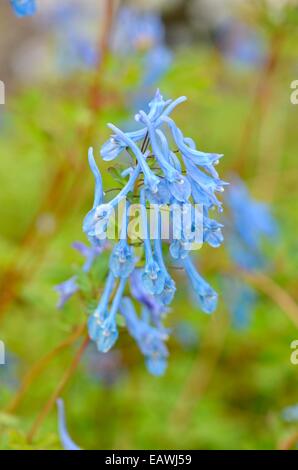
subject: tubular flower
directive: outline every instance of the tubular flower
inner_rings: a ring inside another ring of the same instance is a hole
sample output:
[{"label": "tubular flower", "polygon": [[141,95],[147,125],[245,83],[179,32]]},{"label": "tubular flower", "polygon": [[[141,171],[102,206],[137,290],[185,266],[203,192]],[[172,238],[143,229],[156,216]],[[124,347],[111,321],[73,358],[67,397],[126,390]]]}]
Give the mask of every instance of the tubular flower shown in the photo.
[{"label": "tubular flower", "polygon": [[[78,251],[85,257],[85,262],[82,268],[82,272],[88,273],[92,267],[95,260],[102,252],[106,248],[107,244],[96,244],[93,246],[87,247],[84,243],[78,242],[74,242],[72,246]],[[67,301],[80,289],[77,283],[77,276],[72,276],[72,277],[54,287],[60,296],[57,308],[62,308]]]},{"label": "tubular flower", "polygon": [[12,7],[16,15],[19,17],[31,16],[35,14],[36,10],[36,4],[35,0],[10,0],[11,2]]},{"label": "tubular flower", "polygon": [[58,415],[58,427],[60,439],[64,450],[81,450],[72,440],[67,430],[66,426],[65,411],[63,399],[59,398],[56,403],[57,403]]},{"label": "tubular flower", "polygon": [[[128,154],[131,167],[122,169],[119,179],[122,186],[114,198],[108,200],[104,195],[101,176],[95,162],[92,149],[89,150],[89,164],[95,178],[95,189],[93,206],[84,219],[83,230],[93,247],[102,247],[115,220],[115,212],[119,207],[118,214],[117,234],[112,246],[106,283],[95,308],[88,319],[88,329],[90,337],[101,352],[108,352],[118,339],[120,317],[124,317],[128,332],[136,341],[145,358],[148,370],[155,375],[161,375],[166,368],[168,353],[165,343],[169,334],[162,323],[175,296],[176,285],[168,266],[169,255],[183,266],[197,297],[198,304],[204,312],[210,313],[216,308],[217,294],[199,274],[190,256],[190,252],[196,244],[206,242],[215,247],[219,246],[223,240],[221,232],[222,225],[209,217],[209,211],[215,207],[221,209],[221,204],[215,194],[222,191],[225,184],[219,177],[214,167],[221,155],[199,152],[192,140],[183,136],[181,131],[169,116],[177,106],[185,101],[185,96],[173,100],[164,100],[158,89],[147,111],[140,110],[134,118],[140,126],[137,131],[124,132],[112,124],[108,125],[113,133],[109,140],[103,145],[100,152],[104,161],[112,161]],[[139,218],[137,231],[130,218],[137,202]],[[169,128],[172,139],[165,134]],[[120,207],[125,208],[120,218]],[[165,244],[171,247],[165,251]],[[177,147],[171,148],[173,141]]]}]

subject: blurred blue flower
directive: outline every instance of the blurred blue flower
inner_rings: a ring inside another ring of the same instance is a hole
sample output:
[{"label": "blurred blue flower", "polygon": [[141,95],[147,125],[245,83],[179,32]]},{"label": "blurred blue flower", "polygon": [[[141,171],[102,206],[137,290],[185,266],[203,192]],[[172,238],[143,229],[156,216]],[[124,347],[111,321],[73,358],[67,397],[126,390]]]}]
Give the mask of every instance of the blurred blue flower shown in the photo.
[{"label": "blurred blue flower", "polygon": [[87,352],[84,357],[84,364],[87,372],[91,379],[96,381],[100,383],[103,387],[109,388],[114,386],[125,376],[127,372],[124,366],[121,355],[119,350],[112,350],[106,353],[101,353],[94,347],[94,343],[91,343],[88,348]]},{"label": "blurred blue flower", "polygon": [[260,269],[266,266],[266,258],[263,248],[263,243],[266,238],[273,240],[276,236],[278,232],[277,224],[272,215],[270,208],[267,204],[255,201],[250,195],[248,190],[243,182],[239,179],[235,179],[232,183],[229,190],[226,195],[226,204],[229,210],[229,217],[225,219],[227,246],[234,262],[239,266],[248,270]]},{"label": "blurred blue flower", "polygon": [[283,409],[282,412],[282,416],[284,420],[285,421],[289,423],[294,422],[298,422],[298,404],[296,404],[291,406],[290,406]]},{"label": "blurred blue flower", "polygon": [[64,450],[81,450],[72,440],[68,433],[66,426],[65,411],[63,399],[59,398],[56,403],[57,403],[58,413],[58,427],[60,439]]},{"label": "blurred blue flower", "polygon": [[10,0],[11,2],[12,7],[15,13],[18,17],[32,16],[36,11],[36,1],[34,0]]},{"label": "blurred blue flower", "polygon": [[174,332],[174,336],[184,349],[188,350],[192,350],[197,348],[199,344],[200,339],[198,334],[194,329],[191,323],[185,320],[181,320],[175,325]]},{"label": "blurred blue flower", "polygon": [[173,54],[168,47],[163,44],[160,44],[148,51],[144,59],[143,70],[143,75],[141,85],[143,87],[149,87],[153,86],[158,83],[162,76],[167,72],[171,65],[173,60]]},{"label": "blurred blue flower", "polygon": [[142,74],[139,85],[136,90],[130,93],[128,102],[130,109],[133,102],[134,106],[143,106],[143,103],[147,103],[148,99],[151,95],[153,90],[170,67],[173,59],[173,54],[165,42],[165,28],[161,18],[158,14],[154,12],[144,11],[128,7],[124,7],[119,10],[111,36],[111,48],[113,52],[121,58],[122,57],[126,60],[132,56],[141,56]]},{"label": "blurred blue flower", "polygon": [[14,390],[18,388],[19,384],[18,371],[21,364],[20,358],[10,351],[9,352],[6,348],[5,353],[5,366],[0,366],[0,379],[1,387],[6,387],[9,389]]},{"label": "blurred blue flower", "polygon": [[97,39],[97,31],[98,27],[96,11],[92,5],[83,5],[78,2],[62,2],[59,5],[55,4],[47,6],[44,20],[42,26],[48,28],[53,37],[53,43],[56,49],[55,54],[56,65],[59,72],[68,74],[80,69],[93,68],[97,65],[100,59],[98,54]]},{"label": "blurred blue flower", "polygon": [[165,33],[163,24],[160,17],[156,14],[151,12],[146,12],[131,8],[125,7],[120,9],[115,22],[111,37],[111,47],[113,51],[119,54],[127,55],[133,52],[151,49],[157,45],[161,44],[164,40]]},{"label": "blurred blue flower", "polygon": [[[268,260],[264,250],[264,241],[269,240],[274,240],[278,233],[277,223],[272,214],[269,205],[254,200],[250,195],[248,190],[243,181],[235,177],[226,194],[225,202],[228,209],[228,214],[224,219],[226,229],[225,234],[227,248],[233,263],[239,268],[251,271],[268,268]],[[227,307],[231,314],[235,328],[243,328],[248,327],[251,315],[255,307],[258,296],[257,292],[253,288],[234,276],[227,276],[223,283],[223,292]]]},{"label": "blurred blue flower", "polygon": [[65,281],[55,286],[55,290],[58,292],[59,296],[59,300],[57,304],[57,308],[62,308],[65,304],[78,290],[79,289],[76,280],[76,275]]},{"label": "blurred blue flower", "polygon": [[233,19],[225,22],[219,26],[215,32],[215,41],[219,50],[227,61],[236,66],[249,68],[251,67],[256,68],[262,65],[265,59],[265,55],[266,49],[264,40],[260,34],[254,29],[246,24]]},{"label": "blurred blue flower", "polygon": [[252,288],[239,279],[234,278],[230,277],[225,277],[223,284],[223,295],[227,308],[231,314],[233,326],[237,329],[244,329],[248,327],[251,319],[251,315],[255,307],[258,296],[256,291]]}]

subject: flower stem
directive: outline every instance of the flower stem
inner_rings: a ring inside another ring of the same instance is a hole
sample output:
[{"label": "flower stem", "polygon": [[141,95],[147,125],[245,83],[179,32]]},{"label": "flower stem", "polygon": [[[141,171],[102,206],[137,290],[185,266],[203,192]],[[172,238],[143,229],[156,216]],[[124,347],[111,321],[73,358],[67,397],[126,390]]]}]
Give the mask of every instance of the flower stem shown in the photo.
[{"label": "flower stem", "polygon": [[66,371],[56,388],[37,417],[27,435],[27,442],[31,444],[38,430],[49,413],[55,404],[56,400],[61,394],[70,379],[76,370],[82,356],[88,345],[90,341],[89,336],[86,335],[79,349],[73,359],[69,367]]},{"label": "flower stem", "polygon": [[32,366],[25,376],[18,392],[11,402],[8,405],[5,410],[6,412],[11,413],[15,412],[22,400],[27,391],[36,378],[42,373],[50,361],[54,358],[63,350],[74,343],[82,334],[86,327],[85,323],[78,326],[72,334],[52,350],[44,356],[37,362]]}]

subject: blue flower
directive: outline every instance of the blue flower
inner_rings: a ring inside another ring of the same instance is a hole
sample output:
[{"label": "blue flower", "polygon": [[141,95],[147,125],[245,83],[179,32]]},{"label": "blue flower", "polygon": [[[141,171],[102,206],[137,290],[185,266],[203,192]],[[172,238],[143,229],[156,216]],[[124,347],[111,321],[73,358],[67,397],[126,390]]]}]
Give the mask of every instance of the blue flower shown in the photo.
[{"label": "blue flower", "polygon": [[159,294],[159,298],[164,305],[167,305],[171,303],[175,295],[176,290],[176,286],[174,281],[169,274],[166,267],[164,260],[162,248],[161,229],[161,214],[159,210],[157,210],[156,219],[156,236],[154,242],[154,248],[155,256],[157,260],[158,264],[163,272],[165,279],[162,292]]},{"label": "blue flower", "polygon": [[146,317],[143,319],[138,317],[134,308],[133,304],[130,299],[126,297],[122,301],[120,308],[123,316],[125,317],[127,329],[131,335],[136,341],[145,358],[146,365],[150,373],[157,376],[163,375],[167,366],[168,351],[164,343],[167,338],[165,330],[152,327],[148,322]]},{"label": "blue flower", "polygon": [[103,293],[102,294],[100,300],[96,309],[94,313],[89,317],[88,322],[88,330],[90,338],[94,341],[97,341],[99,333],[104,321],[108,315],[108,309],[109,301],[115,286],[115,278],[112,272],[109,272]]},{"label": "blue flower", "polygon": [[191,257],[186,257],[183,261],[183,265],[190,281],[199,304],[201,308],[205,313],[210,314],[216,309],[217,305],[217,301],[218,297],[216,292],[213,289],[200,275],[197,271],[190,258]]},{"label": "blue flower", "polygon": [[148,227],[145,193],[142,189],[140,196],[141,210],[142,222],[144,238],[144,243],[145,255],[146,263],[142,275],[142,281],[145,289],[149,294],[153,295],[157,295],[161,294],[164,288],[166,275],[162,268],[154,258],[153,256]]},{"label": "blue flower", "polygon": [[64,305],[78,290],[79,289],[76,282],[76,276],[74,276],[69,279],[55,286],[55,290],[59,293],[60,296],[59,301],[57,305],[57,308],[61,309]]},{"label": "blue flower", "polygon": [[132,247],[128,244],[126,240],[121,240],[118,244],[114,246],[112,254],[110,260],[110,268],[115,277],[122,277],[126,278],[130,275],[134,268],[135,262],[135,258],[134,253]]},{"label": "blue flower", "polygon": [[122,278],[119,283],[116,293],[112,301],[111,308],[108,310],[108,305],[114,283],[114,279],[112,273],[110,273],[105,289],[95,313],[89,317],[88,324],[88,329],[90,338],[95,341],[100,352],[106,352],[110,350],[117,340],[119,335],[116,322],[116,317],[126,283],[126,278]]},{"label": "blue flower", "polygon": [[203,241],[209,244],[211,247],[216,248],[220,246],[224,240],[222,232],[223,224],[220,223],[208,217],[206,209],[204,207],[204,211],[203,234]]},{"label": "blue flower", "polygon": [[146,162],[146,159],[149,153],[143,153],[131,138],[126,134],[112,124],[108,124],[108,125],[122,141],[134,154],[141,168],[144,175],[145,180],[145,184],[153,193],[157,193],[158,189],[158,185],[160,181],[159,177],[154,174],[151,170]]},{"label": "blue flower", "polygon": [[147,290],[144,287],[142,280],[142,269],[135,269],[130,277],[130,288],[132,296],[148,310],[151,316],[152,322],[157,326],[161,326],[161,321],[166,312],[165,306],[161,301],[160,297],[149,294]]},{"label": "blue flower", "polygon": [[110,259],[110,268],[114,276],[117,277],[127,278],[132,272],[134,268],[135,262],[135,258],[133,248],[128,244],[127,239],[127,212],[128,208],[125,205],[123,216],[121,232],[120,237],[120,241],[114,247]]},{"label": "blue flower", "polygon": [[31,16],[35,14],[36,10],[36,4],[35,0],[11,0],[11,4],[14,11],[17,16],[20,17]]},{"label": "blue flower", "polygon": [[[85,262],[81,270],[86,273],[90,271],[95,260],[107,247],[107,244],[96,245],[89,247],[83,243],[79,242],[74,242],[72,246],[78,251],[85,257]],[[79,286],[77,284],[77,276],[72,276],[71,278],[55,286],[55,290],[60,294],[60,298],[56,308],[62,308],[67,301],[79,290]]]},{"label": "blue flower", "polygon": [[[167,116],[172,113],[176,106],[182,103],[187,99],[183,96],[175,100],[164,100],[158,89],[153,99],[149,104],[149,108],[150,110],[148,116],[150,120],[156,128],[162,124],[161,117],[163,116]],[[118,157],[127,147],[127,142],[120,138],[115,134],[101,147],[101,157],[106,161],[112,160]],[[147,131],[146,127],[135,131],[125,133],[127,137],[135,142],[144,141]],[[138,115],[136,115],[138,121]]]},{"label": "blue flower", "polygon": [[69,434],[66,427],[65,412],[63,399],[59,398],[56,403],[57,403],[58,413],[58,426],[61,443],[65,451],[66,450],[81,450],[73,441],[69,435]]}]

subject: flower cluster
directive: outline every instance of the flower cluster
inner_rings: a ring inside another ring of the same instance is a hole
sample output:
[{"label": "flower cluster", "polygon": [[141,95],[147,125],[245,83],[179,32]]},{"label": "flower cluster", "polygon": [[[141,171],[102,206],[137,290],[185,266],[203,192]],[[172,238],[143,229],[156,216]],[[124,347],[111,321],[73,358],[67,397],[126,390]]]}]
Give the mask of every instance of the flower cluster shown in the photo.
[{"label": "flower cluster", "polygon": [[12,7],[15,13],[18,17],[30,16],[36,13],[36,4],[35,0],[10,0],[11,2]]},{"label": "flower cluster", "polygon": [[[118,339],[118,315],[124,317],[127,329],[136,342],[145,358],[147,367],[152,374],[161,375],[166,368],[168,352],[165,342],[169,333],[163,324],[163,320],[174,297],[177,286],[168,269],[167,257],[171,257],[174,262],[185,270],[200,307],[206,313],[213,312],[217,304],[217,294],[198,272],[190,255],[195,240],[199,231],[202,241],[214,247],[219,246],[223,240],[220,223],[210,218],[209,211],[215,207],[221,210],[221,203],[215,193],[223,191],[225,184],[219,177],[215,167],[221,155],[199,151],[193,141],[185,136],[169,116],[177,105],[185,101],[185,97],[165,101],[158,90],[149,105],[149,112],[140,111],[134,118],[140,127],[135,131],[123,132],[114,125],[108,124],[113,133],[110,139],[101,147],[102,160],[111,161],[126,155],[132,164],[121,173],[123,181],[121,190],[109,201],[105,200],[101,176],[93,155],[93,150],[89,149],[89,163],[95,178],[95,192],[93,206],[84,219],[83,229],[93,249],[102,250],[106,243],[108,228],[114,210],[122,205],[121,223],[118,229],[119,235],[112,248],[106,282],[97,307],[87,320],[90,338],[96,342],[99,351],[108,352]],[[129,229],[130,210],[137,199],[138,203],[143,237],[138,237],[138,247]],[[163,238],[162,209],[167,209],[170,222],[169,234]],[[188,207],[188,230],[184,230],[182,219],[176,217],[175,212],[180,208],[180,214],[185,214],[184,207]],[[149,205],[154,208],[154,223],[153,232],[148,210]],[[195,215],[195,205],[201,207],[201,218],[197,219]],[[164,244],[169,247],[166,254]]]}]

